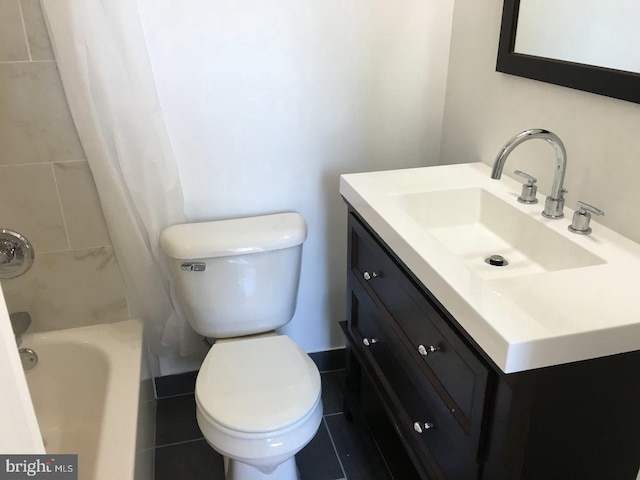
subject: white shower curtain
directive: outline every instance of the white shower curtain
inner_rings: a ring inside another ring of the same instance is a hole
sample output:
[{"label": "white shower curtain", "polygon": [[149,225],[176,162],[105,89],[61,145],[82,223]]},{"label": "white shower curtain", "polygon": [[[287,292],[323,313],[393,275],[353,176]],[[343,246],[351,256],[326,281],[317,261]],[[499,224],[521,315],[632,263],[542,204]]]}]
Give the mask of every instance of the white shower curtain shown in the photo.
[{"label": "white shower curtain", "polygon": [[186,355],[195,351],[195,334],[175,311],[171,297],[171,287],[158,245],[159,234],[165,226],[186,221],[181,185],[159,102],[136,0],[41,0],[42,5],[69,106],[94,177],[112,241],[124,279],[132,314],[145,321],[145,330],[153,352],[160,355]]}]

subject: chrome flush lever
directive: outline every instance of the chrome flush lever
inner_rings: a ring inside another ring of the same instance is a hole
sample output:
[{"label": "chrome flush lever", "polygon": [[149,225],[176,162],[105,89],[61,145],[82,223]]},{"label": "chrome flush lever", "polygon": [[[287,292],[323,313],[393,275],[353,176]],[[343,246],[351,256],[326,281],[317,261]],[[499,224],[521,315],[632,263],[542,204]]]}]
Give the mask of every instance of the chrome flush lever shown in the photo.
[{"label": "chrome flush lever", "polygon": [[190,263],[185,263],[181,264],[181,270],[186,271],[191,271],[198,272],[205,271],[206,269],[206,263],[204,262],[188,262]]}]

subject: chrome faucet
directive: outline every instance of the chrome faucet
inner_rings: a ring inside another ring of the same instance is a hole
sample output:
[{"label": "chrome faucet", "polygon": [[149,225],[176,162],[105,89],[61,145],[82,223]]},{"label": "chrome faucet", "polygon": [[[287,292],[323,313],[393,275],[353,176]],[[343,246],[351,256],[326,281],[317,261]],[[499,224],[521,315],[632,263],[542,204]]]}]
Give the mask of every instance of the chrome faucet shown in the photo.
[{"label": "chrome faucet", "polygon": [[546,198],[545,205],[542,215],[547,218],[558,219],[563,217],[564,195],[566,191],[563,187],[564,178],[566,170],[567,158],[565,146],[558,136],[551,132],[543,129],[530,129],[522,132],[513,137],[504,145],[495,158],[491,175],[491,179],[500,179],[506,159],[516,147],[527,140],[536,139],[541,139],[547,141],[554,149],[556,156],[556,166],[550,195]]},{"label": "chrome faucet", "polygon": [[10,320],[12,328],[14,333],[17,346],[20,347],[22,340],[22,336],[27,330],[31,323],[31,318],[28,312],[18,312],[16,313],[10,314]]}]

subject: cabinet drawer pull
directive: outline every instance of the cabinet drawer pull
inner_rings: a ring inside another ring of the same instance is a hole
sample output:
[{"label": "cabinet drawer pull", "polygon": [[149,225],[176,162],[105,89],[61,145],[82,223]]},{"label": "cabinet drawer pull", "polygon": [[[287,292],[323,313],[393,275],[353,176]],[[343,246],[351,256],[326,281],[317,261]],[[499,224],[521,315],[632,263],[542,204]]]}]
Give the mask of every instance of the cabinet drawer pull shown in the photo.
[{"label": "cabinet drawer pull", "polygon": [[414,430],[418,433],[422,435],[423,431],[428,430],[434,428],[434,424],[429,422],[419,422],[415,421],[413,425]]},{"label": "cabinet drawer pull", "polygon": [[439,350],[439,347],[435,346],[428,346],[426,347],[422,344],[418,346],[418,352],[423,356],[427,356],[432,353],[434,353]]},{"label": "cabinet drawer pull", "polygon": [[364,337],[366,338],[363,338],[362,342],[365,346],[369,346],[378,342],[378,339],[374,338],[371,338],[371,339]]},{"label": "cabinet drawer pull", "polygon": [[367,281],[368,281],[379,276],[380,275],[376,272],[371,272],[365,271],[363,274],[363,278]]}]

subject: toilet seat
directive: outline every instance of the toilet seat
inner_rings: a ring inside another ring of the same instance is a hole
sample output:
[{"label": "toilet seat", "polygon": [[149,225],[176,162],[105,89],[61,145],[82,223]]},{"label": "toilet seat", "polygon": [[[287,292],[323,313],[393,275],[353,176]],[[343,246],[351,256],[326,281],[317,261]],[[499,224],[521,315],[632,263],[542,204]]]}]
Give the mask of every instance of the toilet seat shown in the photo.
[{"label": "toilet seat", "polygon": [[321,390],[319,372],[313,361],[298,345],[284,334],[266,337],[241,339],[214,344],[205,358],[197,378],[195,393],[199,410],[214,423],[237,433],[256,434],[284,430],[306,418],[318,403]]}]

